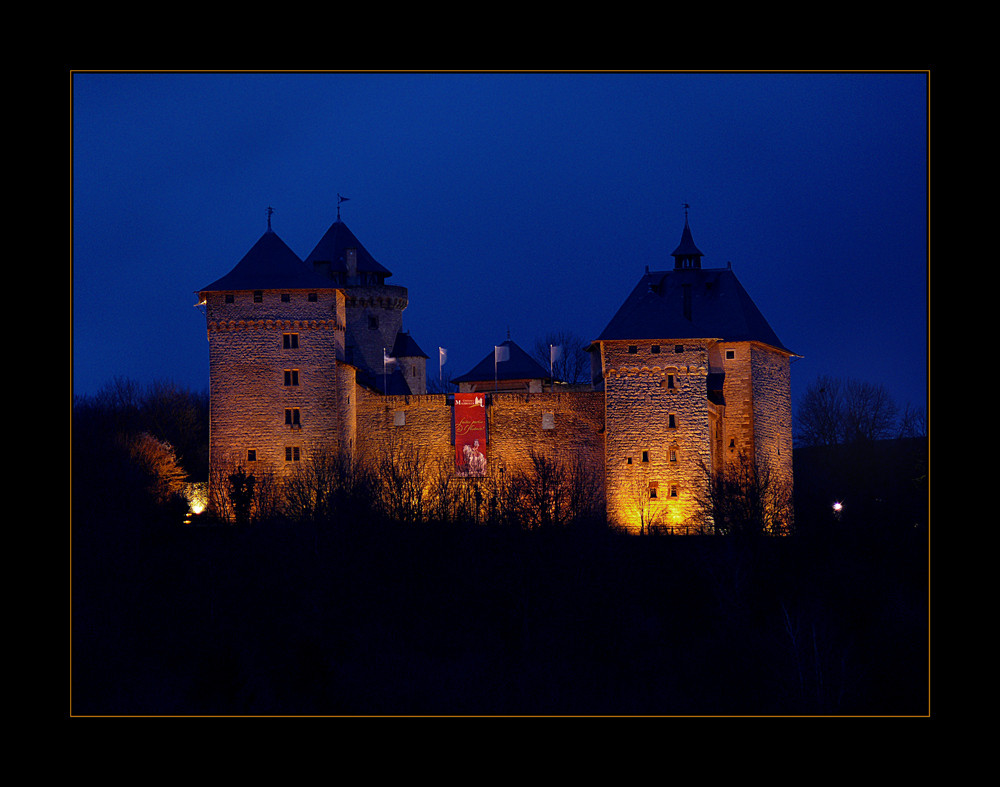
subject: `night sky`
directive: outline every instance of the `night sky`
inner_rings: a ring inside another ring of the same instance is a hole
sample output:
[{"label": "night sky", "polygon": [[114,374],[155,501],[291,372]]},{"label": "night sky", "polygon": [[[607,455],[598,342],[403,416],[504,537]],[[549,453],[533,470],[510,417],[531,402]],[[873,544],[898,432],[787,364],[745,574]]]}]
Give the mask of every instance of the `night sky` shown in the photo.
[{"label": "night sky", "polygon": [[437,375],[437,347],[448,348],[446,371],[462,375],[508,336],[527,350],[548,331],[569,330],[591,340],[601,332],[645,270],[669,268],[684,224],[684,204],[706,268],[728,263],[784,344],[802,357],[792,364],[793,401],[820,374],[884,384],[899,405],[927,406],[928,77],[927,73],[267,74],[74,73],[71,77],[73,120],[73,390],[90,395],[116,375],[145,383],[165,379],[194,390],[208,389],[208,344],[195,290],[228,273],[266,230],[269,205],[273,229],[303,260],[335,219],[339,192],[344,223],[410,293],[403,325],[429,356],[428,377]]}]

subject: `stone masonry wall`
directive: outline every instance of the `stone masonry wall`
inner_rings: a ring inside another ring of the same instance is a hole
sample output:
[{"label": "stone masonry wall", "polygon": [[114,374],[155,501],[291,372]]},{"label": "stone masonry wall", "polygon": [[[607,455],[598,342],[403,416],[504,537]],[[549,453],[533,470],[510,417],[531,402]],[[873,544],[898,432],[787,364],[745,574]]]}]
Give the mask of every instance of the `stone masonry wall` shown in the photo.
[{"label": "stone masonry wall", "polygon": [[[588,465],[599,479],[603,472],[603,395],[599,392],[562,392],[533,394],[507,393],[490,394],[488,398],[488,454],[491,465],[509,472],[528,468],[532,449],[569,467],[579,460]],[[454,450],[452,426],[452,408],[445,394],[385,397],[358,386],[358,457],[371,457],[395,442],[419,447],[429,465],[449,470],[454,467]]]},{"label": "stone masonry wall", "polygon": [[707,393],[708,351],[706,342],[668,343],[648,341],[602,343],[602,362],[605,380],[606,465],[606,494],[609,521],[633,531],[650,522],[682,532],[697,519],[697,499],[707,480],[706,468],[711,467],[711,432]]},{"label": "stone masonry wall", "polygon": [[777,353],[761,346],[753,346],[751,354],[751,361],[753,380],[753,416],[757,460],[777,472],[784,483],[790,486],[792,482],[792,411],[790,387],[790,360],[786,355]]},{"label": "stone masonry wall", "polygon": [[[210,460],[213,470],[252,463],[282,472],[317,449],[339,450],[344,433],[338,384],[338,359],[344,356],[343,294],[335,290],[317,290],[313,301],[305,291],[262,291],[260,302],[255,302],[253,292],[235,292],[231,303],[226,303],[226,293],[209,293],[206,308],[209,342],[210,408]],[[286,424],[286,409],[292,422]]]}]

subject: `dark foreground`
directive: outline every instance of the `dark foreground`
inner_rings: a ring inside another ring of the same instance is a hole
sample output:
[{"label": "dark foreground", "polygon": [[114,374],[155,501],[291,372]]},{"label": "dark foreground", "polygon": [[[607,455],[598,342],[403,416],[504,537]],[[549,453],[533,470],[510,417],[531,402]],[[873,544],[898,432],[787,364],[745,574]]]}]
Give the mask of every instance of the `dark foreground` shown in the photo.
[{"label": "dark foreground", "polygon": [[842,532],[751,543],[708,537],[625,537],[609,533],[501,533],[468,528],[367,526],[322,529],[284,524],[246,528],[186,528],[164,522],[158,527],[105,527],[95,514],[78,516],[74,524],[72,715],[111,714],[195,715],[576,714],[591,715],[928,714],[927,533],[915,530],[871,537]]}]

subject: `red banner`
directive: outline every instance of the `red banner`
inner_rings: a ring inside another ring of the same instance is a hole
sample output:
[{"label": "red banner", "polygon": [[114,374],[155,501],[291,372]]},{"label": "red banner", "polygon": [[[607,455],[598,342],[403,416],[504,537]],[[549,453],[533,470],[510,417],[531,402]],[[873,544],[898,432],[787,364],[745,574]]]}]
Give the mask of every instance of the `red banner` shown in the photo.
[{"label": "red banner", "polygon": [[485,394],[481,393],[454,393],[454,406],[456,473],[461,476],[472,477],[485,475],[487,466],[487,440]]}]

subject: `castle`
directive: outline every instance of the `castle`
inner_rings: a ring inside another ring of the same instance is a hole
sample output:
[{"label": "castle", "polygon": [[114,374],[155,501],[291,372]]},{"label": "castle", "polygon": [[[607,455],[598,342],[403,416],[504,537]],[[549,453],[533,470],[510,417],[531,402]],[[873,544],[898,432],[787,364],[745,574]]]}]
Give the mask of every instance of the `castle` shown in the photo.
[{"label": "castle", "polygon": [[792,478],[791,352],[781,343],[730,268],[705,268],[686,218],[672,268],[646,272],[591,346],[592,383],[586,386],[567,386],[550,380],[548,371],[510,340],[493,347],[475,368],[455,379],[459,393],[427,394],[426,355],[401,324],[408,301],[407,288],[385,282],[393,274],[373,257],[341,220],[339,215],[309,255],[301,260],[268,225],[267,230],[228,274],[197,291],[208,324],[210,389],[210,466],[215,470],[240,467],[290,473],[319,453],[362,457],[388,442],[412,444],[462,478],[524,467],[532,453],[586,468],[602,483],[608,521],[635,532],[654,521],[670,532],[687,532],[696,522],[710,477],[748,456],[790,487]]}]

